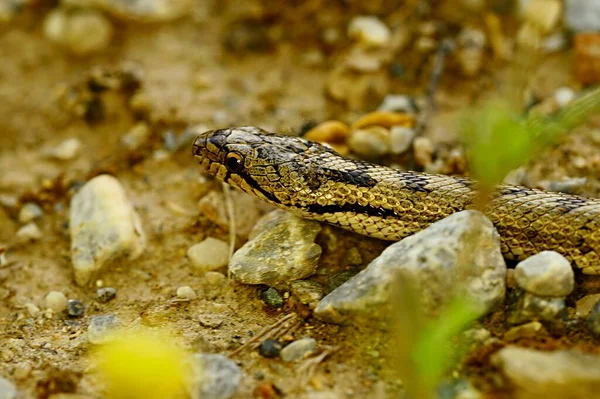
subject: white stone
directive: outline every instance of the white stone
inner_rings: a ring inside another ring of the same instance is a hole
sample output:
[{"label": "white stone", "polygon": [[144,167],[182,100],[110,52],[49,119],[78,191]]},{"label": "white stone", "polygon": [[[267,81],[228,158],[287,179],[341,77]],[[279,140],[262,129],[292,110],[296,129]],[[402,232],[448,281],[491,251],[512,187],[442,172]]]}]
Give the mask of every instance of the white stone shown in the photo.
[{"label": "white stone", "polygon": [[386,45],[391,40],[391,33],[389,29],[381,20],[374,16],[357,16],[352,19],[348,27],[348,36],[355,39],[359,40],[360,43],[370,47],[378,47]]},{"label": "white stone", "polygon": [[526,291],[535,295],[555,297],[565,297],[573,291],[574,287],[574,273],[571,264],[565,257],[558,253],[553,251],[543,251],[520,262],[515,269],[515,279],[519,287]]},{"label": "white stone", "polygon": [[35,241],[41,239],[43,235],[41,231],[37,225],[33,221],[23,226],[17,230],[16,235],[19,239],[26,241]]},{"label": "white stone", "polygon": [[58,291],[51,291],[46,295],[45,300],[45,304],[47,308],[52,309],[56,313],[62,312],[66,309],[67,305],[67,298],[62,292]]},{"label": "white stone", "polygon": [[413,129],[407,127],[399,126],[395,126],[390,129],[390,140],[391,152],[394,154],[399,154],[403,153],[409,149],[412,143],[415,133]]},{"label": "white stone", "polygon": [[193,300],[197,298],[197,295],[195,291],[189,286],[182,286],[177,288],[176,293],[177,297],[181,299],[189,300]]}]

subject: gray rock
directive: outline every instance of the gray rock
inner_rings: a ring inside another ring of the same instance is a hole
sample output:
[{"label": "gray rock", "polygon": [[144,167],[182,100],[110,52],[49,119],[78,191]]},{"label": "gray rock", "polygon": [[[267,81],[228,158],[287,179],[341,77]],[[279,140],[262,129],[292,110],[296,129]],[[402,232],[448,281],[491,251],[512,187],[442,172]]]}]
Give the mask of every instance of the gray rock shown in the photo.
[{"label": "gray rock", "polygon": [[284,305],[284,301],[282,297],[277,290],[271,287],[266,290],[267,291],[262,292],[261,296],[264,302],[268,305],[272,307],[281,307]]},{"label": "gray rock", "polygon": [[145,236],[139,218],[132,205],[129,201],[123,188],[117,179],[108,175],[100,175],[87,182],[72,198],[70,213],[71,254],[75,275],[75,279],[78,285],[86,285],[102,269],[118,259],[126,256],[130,259],[135,259],[144,251],[146,244]]},{"label": "gray rock", "polygon": [[99,288],[96,292],[98,300],[102,303],[106,303],[115,298],[117,294],[117,292],[115,288],[111,287],[102,287],[104,288]]},{"label": "gray rock", "polygon": [[0,399],[15,399],[17,396],[17,390],[15,385],[10,381],[4,378],[0,377]]},{"label": "gray rock", "polygon": [[525,322],[539,320],[553,322],[558,322],[566,317],[565,298],[547,297],[541,297],[525,292],[521,292],[514,306],[513,310],[509,313],[508,320],[509,324],[520,324]]},{"label": "gray rock", "polygon": [[441,306],[454,294],[463,294],[481,306],[481,313],[488,312],[503,300],[505,292],[506,265],[500,251],[499,236],[490,221],[481,213],[474,211],[462,211],[435,223],[426,229],[390,246],[364,270],[321,300],[315,311],[315,315],[323,320],[340,324],[353,317],[366,318],[381,318],[386,315],[393,291],[399,289],[398,285],[412,279],[421,289],[419,293],[425,312],[437,315]]},{"label": "gray rock", "polygon": [[316,340],[313,338],[307,337],[292,342],[286,346],[281,350],[280,355],[281,359],[286,362],[290,362],[304,359],[307,356],[315,351],[317,344]]},{"label": "gray rock", "polygon": [[593,31],[600,31],[600,3],[596,0],[565,0],[565,23],[568,28],[576,32]]},{"label": "gray rock", "polygon": [[279,288],[287,287],[291,281],[302,279],[308,277],[315,271],[322,251],[320,246],[313,242],[321,229],[319,222],[305,220],[283,211],[276,211],[265,216],[266,221],[260,221],[256,229],[249,236],[254,237],[238,250],[233,256],[230,263],[230,272],[236,280],[246,284],[264,284]]},{"label": "gray rock", "polygon": [[528,292],[539,296],[562,297],[568,296],[574,290],[574,273],[571,264],[565,257],[558,253],[553,251],[543,251],[520,262],[516,267],[514,276],[519,287]]},{"label": "gray rock", "polygon": [[587,320],[587,325],[591,332],[596,335],[600,337],[600,301],[598,301],[593,307],[591,311]]},{"label": "gray rock", "polygon": [[597,397],[600,390],[600,356],[588,354],[573,350],[561,350],[549,352],[544,352],[526,348],[512,347],[510,346],[502,349],[492,356],[491,361],[504,375],[512,384],[516,388],[515,397],[519,398],[570,399],[584,399]]},{"label": "gray rock", "polygon": [[67,312],[68,316],[73,317],[82,317],[85,312],[85,305],[80,301],[71,299],[67,301]]},{"label": "gray rock", "polygon": [[225,356],[220,354],[206,354],[202,353],[193,355],[193,362],[197,365],[197,369],[193,376],[191,397],[194,399],[225,399],[233,397],[236,393],[239,387],[242,377],[242,372],[239,366]]},{"label": "gray rock", "polygon": [[310,304],[318,302],[324,295],[324,291],[323,287],[319,283],[309,280],[299,280],[291,283],[290,286],[292,294],[303,304]]},{"label": "gray rock", "polygon": [[93,344],[103,344],[111,341],[114,337],[114,333],[122,327],[123,325],[120,319],[113,314],[106,314],[108,315],[92,316],[87,332],[88,341]]}]

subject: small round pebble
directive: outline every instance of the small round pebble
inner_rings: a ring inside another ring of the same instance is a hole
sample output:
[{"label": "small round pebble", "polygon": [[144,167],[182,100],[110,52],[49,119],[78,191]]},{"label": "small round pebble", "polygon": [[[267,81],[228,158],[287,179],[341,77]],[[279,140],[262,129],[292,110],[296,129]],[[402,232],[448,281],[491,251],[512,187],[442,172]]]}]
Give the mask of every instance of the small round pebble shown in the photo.
[{"label": "small round pebble", "polygon": [[43,216],[43,212],[41,208],[36,204],[30,202],[23,205],[19,213],[18,219],[20,223],[28,223]]},{"label": "small round pebble", "polygon": [[79,155],[82,145],[81,141],[76,138],[71,138],[64,141],[51,150],[48,155],[53,158],[58,160],[65,161],[70,160],[75,158]]},{"label": "small round pebble", "polygon": [[381,126],[372,126],[367,128],[354,130],[349,138],[348,143],[349,146],[353,152],[361,156],[368,158],[380,157],[387,154],[390,150],[390,142],[389,131],[385,128]]},{"label": "small round pebble", "polygon": [[391,152],[394,154],[399,154],[403,153],[409,149],[412,143],[415,133],[413,129],[407,127],[399,126],[393,126],[390,131],[390,142]]},{"label": "small round pebble", "polygon": [[81,301],[77,300],[70,299],[67,303],[67,314],[71,317],[79,317],[83,315],[85,311],[85,306]]},{"label": "small round pebble", "polygon": [[434,151],[434,146],[430,139],[426,137],[417,137],[413,142],[413,148],[415,160],[419,165],[423,166],[427,166],[432,162],[432,158]]},{"label": "small round pebble", "polygon": [[16,235],[19,239],[27,241],[35,241],[41,239],[43,235],[39,228],[34,222],[30,222],[17,230]]},{"label": "small round pebble", "polygon": [[52,309],[56,313],[63,312],[67,307],[67,298],[62,292],[58,291],[51,291],[46,295],[45,300],[45,304],[47,308]]},{"label": "small round pebble", "polygon": [[108,315],[93,316],[88,327],[87,334],[88,341],[93,344],[103,344],[109,342],[114,336],[115,331],[122,327],[122,322],[118,317],[112,314],[106,314]]},{"label": "small round pebble", "polygon": [[593,307],[591,311],[587,320],[587,325],[591,332],[597,336],[600,336],[600,301],[598,301]]},{"label": "small round pebble", "polygon": [[571,264],[565,257],[554,251],[543,251],[520,262],[515,269],[515,278],[518,285],[524,290],[533,294],[541,296],[558,297],[566,297],[574,290],[574,273]]},{"label": "small round pebble", "polygon": [[561,87],[556,90],[554,94],[554,98],[556,102],[561,108],[565,106],[572,101],[575,97],[575,91],[572,89],[568,87]]},{"label": "small round pebble", "polygon": [[262,293],[261,296],[264,302],[268,305],[274,307],[282,307],[284,303],[283,299],[277,290],[271,287]]},{"label": "small round pebble", "polygon": [[30,316],[35,317],[37,317],[40,313],[40,309],[35,304],[31,303],[27,303],[26,305],[25,303],[25,307]]},{"label": "small round pebble", "polygon": [[306,337],[295,341],[289,344],[281,350],[280,356],[283,361],[288,362],[294,361],[301,360],[315,351],[317,343],[315,339]]},{"label": "small round pebble", "polygon": [[104,303],[108,302],[116,297],[117,292],[115,288],[111,287],[102,287],[104,288],[99,288],[96,292],[98,300],[102,303]]},{"label": "small round pebble", "polygon": [[229,244],[221,240],[210,237],[190,247],[187,252],[187,255],[193,266],[198,269],[206,271],[219,269],[227,265],[229,261]]},{"label": "small round pebble", "polygon": [[83,10],[71,11],[59,7],[48,14],[44,22],[44,34],[51,40],[60,44],[75,54],[80,55],[86,55],[104,50],[108,46],[113,34],[113,28],[110,20],[101,13],[93,10]]},{"label": "small round pebble", "polygon": [[382,104],[378,107],[378,111],[404,112],[407,113],[417,113],[417,108],[413,99],[409,96],[403,95],[391,94],[386,96],[383,100]]},{"label": "small round pebble", "polygon": [[207,284],[213,286],[218,286],[222,284],[226,280],[226,276],[222,273],[220,272],[210,271],[205,273],[204,278]]},{"label": "small round pebble", "polygon": [[189,286],[182,286],[177,288],[176,293],[177,297],[181,299],[189,300],[193,300],[197,298],[197,295],[195,291]]},{"label": "small round pebble", "polygon": [[356,16],[350,22],[348,28],[348,36],[359,40],[361,44],[372,47],[378,47],[386,45],[391,40],[391,33],[389,29],[381,20],[374,16]]},{"label": "small round pebble", "polygon": [[259,349],[259,353],[264,357],[269,358],[273,358],[278,356],[283,346],[279,341],[272,339],[267,339],[261,343]]}]

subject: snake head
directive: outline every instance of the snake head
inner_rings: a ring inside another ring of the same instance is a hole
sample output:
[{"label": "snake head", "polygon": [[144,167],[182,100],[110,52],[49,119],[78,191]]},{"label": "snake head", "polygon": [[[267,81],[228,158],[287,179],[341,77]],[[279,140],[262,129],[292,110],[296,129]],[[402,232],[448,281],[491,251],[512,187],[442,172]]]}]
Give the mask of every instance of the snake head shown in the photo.
[{"label": "snake head", "polygon": [[298,181],[297,173],[291,172],[303,167],[303,154],[315,144],[304,139],[270,134],[256,127],[239,127],[208,131],[198,136],[193,143],[193,153],[207,172],[218,179],[273,204],[282,205],[289,196],[289,186],[294,178]]}]

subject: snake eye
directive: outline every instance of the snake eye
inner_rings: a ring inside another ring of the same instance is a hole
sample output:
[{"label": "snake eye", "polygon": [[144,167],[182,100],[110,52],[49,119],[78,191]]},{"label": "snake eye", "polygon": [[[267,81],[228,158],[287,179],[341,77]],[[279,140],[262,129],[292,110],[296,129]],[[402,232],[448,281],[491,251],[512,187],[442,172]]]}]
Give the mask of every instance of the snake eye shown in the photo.
[{"label": "snake eye", "polygon": [[243,159],[241,155],[232,152],[232,153],[227,154],[225,161],[225,165],[228,170],[233,173],[238,173],[242,170],[243,166]]}]

